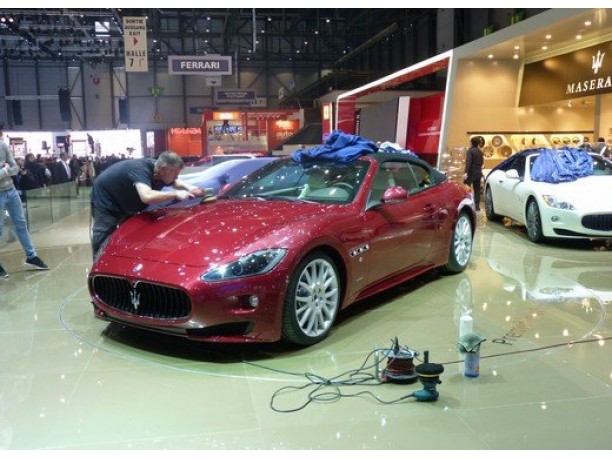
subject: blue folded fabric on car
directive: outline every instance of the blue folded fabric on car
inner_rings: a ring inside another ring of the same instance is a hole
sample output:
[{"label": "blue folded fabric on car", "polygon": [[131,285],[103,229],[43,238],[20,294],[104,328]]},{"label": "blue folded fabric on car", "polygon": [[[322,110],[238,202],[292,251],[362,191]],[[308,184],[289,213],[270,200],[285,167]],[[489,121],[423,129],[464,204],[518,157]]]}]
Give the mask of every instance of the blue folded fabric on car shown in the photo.
[{"label": "blue folded fabric on car", "polygon": [[566,147],[558,150],[539,148],[540,154],[535,160],[531,169],[531,179],[534,181],[552,183],[558,183],[574,181],[581,177],[587,176],[593,174],[593,162],[591,157],[586,150],[575,148]]},{"label": "blue folded fabric on car", "polygon": [[382,143],[379,148],[381,150],[390,153],[399,153],[408,154],[410,155],[418,158],[417,154],[409,150],[402,148],[399,144],[395,143],[392,143],[387,141],[387,142]]},{"label": "blue folded fabric on car", "polygon": [[347,134],[339,130],[334,130],[327,138],[323,145],[307,149],[306,148],[295,150],[291,156],[294,161],[299,162],[305,162],[314,159],[325,159],[341,163],[348,163],[355,160],[362,155],[375,152],[378,148],[374,142],[359,136],[351,134]]}]

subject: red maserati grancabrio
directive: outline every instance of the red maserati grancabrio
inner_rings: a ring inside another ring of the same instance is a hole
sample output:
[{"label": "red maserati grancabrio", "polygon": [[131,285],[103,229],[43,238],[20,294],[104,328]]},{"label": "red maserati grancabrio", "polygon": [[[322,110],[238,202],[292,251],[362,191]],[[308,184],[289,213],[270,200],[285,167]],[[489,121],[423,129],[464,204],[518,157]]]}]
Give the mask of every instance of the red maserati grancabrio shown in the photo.
[{"label": "red maserati grancabrio", "polygon": [[273,162],[238,182],[214,201],[178,209],[167,208],[139,214],[126,221],[114,234],[88,276],[88,284],[96,316],[105,320],[202,341],[221,342],[259,342],[283,340],[305,345],[317,343],[328,335],[339,311],[355,302],[435,268],[451,273],[462,272],[470,261],[476,219],[472,193],[468,187],[448,180],[446,176],[419,159],[407,154],[377,152],[346,163],[315,159],[305,162],[283,159]]}]

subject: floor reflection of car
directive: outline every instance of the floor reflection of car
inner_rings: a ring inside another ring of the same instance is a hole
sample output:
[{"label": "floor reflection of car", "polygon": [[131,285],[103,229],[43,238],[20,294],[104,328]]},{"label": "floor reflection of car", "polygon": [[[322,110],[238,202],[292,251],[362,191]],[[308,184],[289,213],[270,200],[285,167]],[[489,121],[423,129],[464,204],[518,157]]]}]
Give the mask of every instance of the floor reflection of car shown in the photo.
[{"label": "floor reflection of car", "polygon": [[[235,159],[221,162],[215,165],[197,172],[189,172],[188,168],[184,168],[179,177],[179,179],[202,189],[208,189],[215,195],[219,193],[223,187],[233,184],[254,171],[279,158],[276,157],[257,157],[248,159]],[[181,202],[173,201],[169,203],[161,204],[156,204],[148,206],[147,210],[151,210],[162,207],[174,206],[175,207],[186,207],[200,201],[200,198],[196,198]]]},{"label": "floor reflection of car", "polygon": [[561,183],[551,183],[534,181],[531,174],[534,162],[540,153],[536,150],[528,150],[514,155],[493,169],[487,177],[485,187],[485,205],[486,215],[489,220],[498,220],[504,216],[526,226],[528,238],[534,242],[540,242],[547,238],[612,238],[612,199],[606,198],[604,190],[612,190],[612,163],[597,154],[590,155],[593,162],[592,175]]},{"label": "floor reflection of car", "polygon": [[493,233],[491,239],[487,241],[486,259],[489,266],[504,277],[504,288],[510,290],[519,285],[522,300],[536,300],[542,302],[560,302],[595,297],[603,304],[612,301],[612,266],[609,253],[604,252],[542,247],[524,246],[499,233]]},{"label": "floor reflection of car", "polygon": [[212,202],[180,209],[166,208],[140,214],[131,218],[117,230],[89,274],[88,282],[96,316],[102,319],[204,341],[242,342],[285,341],[306,345],[321,341],[328,335],[340,309],[435,268],[452,273],[462,272],[470,261],[475,223],[473,195],[465,185],[448,180],[446,176],[424,162],[406,154],[375,153],[362,156],[351,162],[333,162],[316,159],[300,162],[285,158],[270,163],[238,182]]}]

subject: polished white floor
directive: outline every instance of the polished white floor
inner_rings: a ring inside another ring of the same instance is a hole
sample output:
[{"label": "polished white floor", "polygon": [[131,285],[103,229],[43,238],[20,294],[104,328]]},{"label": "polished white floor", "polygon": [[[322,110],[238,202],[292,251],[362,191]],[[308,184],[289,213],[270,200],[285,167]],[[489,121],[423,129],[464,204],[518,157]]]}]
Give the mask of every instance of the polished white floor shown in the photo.
[{"label": "polished white floor", "polygon": [[[234,346],[204,345],[119,327],[94,319],[85,282],[92,259],[87,230],[88,212],[81,212],[33,235],[40,256],[52,267],[49,272],[27,271],[22,265],[24,254],[17,242],[0,249],[0,262],[11,275],[0,284],[0,449],[17,450],[180,450],[310,450],[430,449],[451,450],[608,450],[612,448],[612,320],[608,314],[612,299],[612,252],[602,243],[560,243],[537,245],[528,242],[522,228],[481,222],[476,234],[473,261],[464,274],[444,277],[432,273],[364,302],[342,315],[329,338],[316,346],[301,349],[281,344]],[[438,401],[427,403],[405,397],[422,386],[392,384],[297,387],[334,378],[361,367],[374,349],[388,346],[393,338],[421,353],[429,351],[430,361],[444,364]],[[472,310],[475,331],[487,338],[481,347],[480,377],[465,378],[457,349],[459,317],[464,309]],[[327,397],[309,399],[309,393],[316,388]]]}]

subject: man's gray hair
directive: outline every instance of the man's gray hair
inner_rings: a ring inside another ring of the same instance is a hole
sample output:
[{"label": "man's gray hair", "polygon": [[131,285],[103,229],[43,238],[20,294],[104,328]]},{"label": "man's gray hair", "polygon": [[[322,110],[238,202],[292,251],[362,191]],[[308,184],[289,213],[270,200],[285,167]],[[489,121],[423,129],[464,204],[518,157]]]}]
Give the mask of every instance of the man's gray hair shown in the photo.
[{"label": "man's gray hair", "polygon": [[166,151],[161,153],[157,159],[155,163],[155,168],[158,169],[163,166],[173,167],[177,167],[181,169],[185,166],[181,156],[174,152],[170,151]]}]

